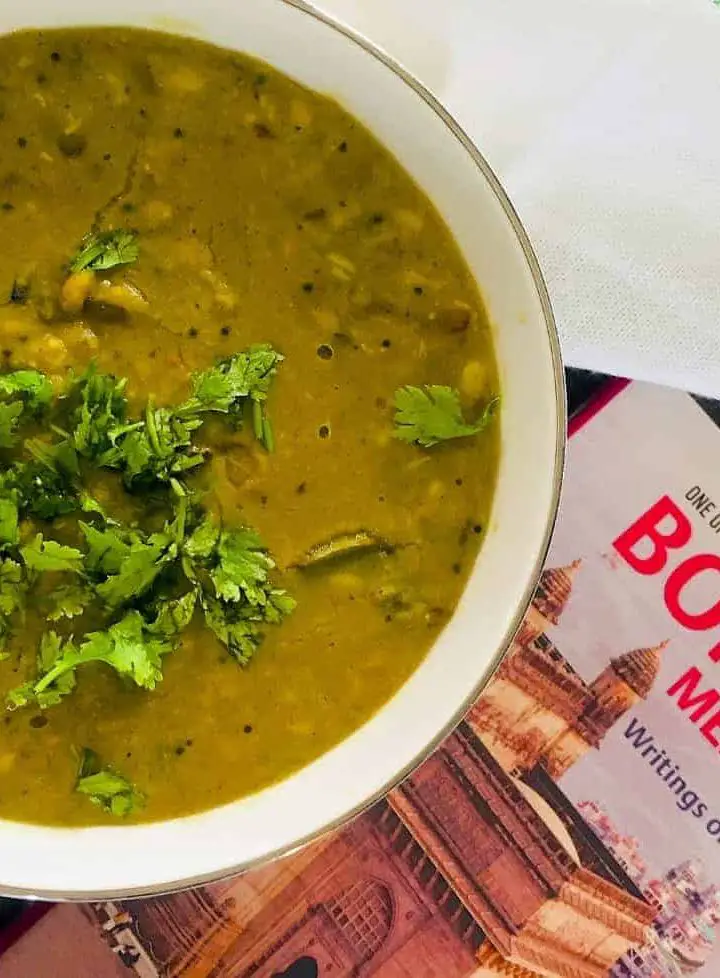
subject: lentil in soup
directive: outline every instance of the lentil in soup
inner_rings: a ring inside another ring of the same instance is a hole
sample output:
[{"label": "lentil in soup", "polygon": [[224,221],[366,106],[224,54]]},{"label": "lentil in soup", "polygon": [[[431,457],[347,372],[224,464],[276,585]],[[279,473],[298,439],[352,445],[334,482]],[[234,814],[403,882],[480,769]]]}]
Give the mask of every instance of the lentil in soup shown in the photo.
[{"label": "lentil in soup", "polygon": [[478,290],[438,212],[388,151],[341,106],[248,57],[177,36],[120,28],[20,32],[0,38],[0,635],[0,693],[7,698],[0,745],[0,817],[68,825],[175,817],[228,802],[280,780],[338,743],[372,716],[415,670],[453,612],[486,531],[495,483],[499,436],[492,408],[499,390],[490,331]]}]

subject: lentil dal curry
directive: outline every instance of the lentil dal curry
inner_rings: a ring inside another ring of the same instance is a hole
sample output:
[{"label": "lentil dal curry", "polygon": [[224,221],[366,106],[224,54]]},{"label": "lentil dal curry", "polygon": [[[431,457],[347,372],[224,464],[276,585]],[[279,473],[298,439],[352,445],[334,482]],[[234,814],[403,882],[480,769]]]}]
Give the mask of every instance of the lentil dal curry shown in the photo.
[{"label": "lentil dal curry", "polygon": [[340,106],[247,57],[179,37],[127,29],[19,32],[0,39],[0,617],[0,693],[5,699],[0,748],[0,816],[33,822],[75,825],[118,819],[162,819],[228,802],[284,777],[339,742],[371,716],[414,671],[453,611],[481,542],[494,490],[498,450],[497,379],[488,324],[474,283],[439,215],[390,154]]}]

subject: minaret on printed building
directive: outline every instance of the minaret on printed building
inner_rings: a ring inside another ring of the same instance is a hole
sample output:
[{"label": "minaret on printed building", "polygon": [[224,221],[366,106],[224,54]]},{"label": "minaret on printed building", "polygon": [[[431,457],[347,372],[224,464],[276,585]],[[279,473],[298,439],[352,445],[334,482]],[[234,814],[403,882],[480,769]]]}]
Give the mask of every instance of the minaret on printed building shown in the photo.
[{"label": "minaret on printed building", "polygon": [[561,616],[570,598],[575,576],[582,565],[581,558],[564,567],[545,569],[542,574],[531,605],[516,638],[516,644],[524,644],[546,631],[548,625],[557,626]]},{"label": "minaret on printed building", "polygon": [[603,671],[591,685],[597,704],[597,710],[603,713],[609,728],[625,713],[640,701],[646,699],[659,672],[662,652],[668,645],[668,639],[656,646],[635,650],[612,660],[608,667]]},{"label": "minaret on printed building", "polygon": [[667,643],[635,650],[614,658],[592,683],[585,682],[548,636],[548,630],[558,625],[569,603],[581,561],[577,559],[568,565],[543,571],[532,605],[507,657],[468,717],[468,722],[507,771],[522,774],[540,761],[555,780],[591,749],[597,749],[608,732],[632,707],[647,697],[659,671],[662,652]]},{"label": "minaret on printed building", "polygon": [[613,659],[603,671],[590,685],[591,700],[585,710],[560,738],[545,752],[544,759],[551,777],[558,778],[591,749],[597,749],[606,735],[619,719],[639,702],[646,699],[659,672],[662,652],[668,644],[666,640],[656,646],[634,650]]}]

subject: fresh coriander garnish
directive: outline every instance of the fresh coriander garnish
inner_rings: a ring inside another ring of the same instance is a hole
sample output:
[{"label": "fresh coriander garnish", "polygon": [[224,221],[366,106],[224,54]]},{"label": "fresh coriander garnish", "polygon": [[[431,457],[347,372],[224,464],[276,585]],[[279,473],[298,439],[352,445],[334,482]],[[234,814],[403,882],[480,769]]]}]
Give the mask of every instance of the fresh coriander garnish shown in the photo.
[{"label": "fresh coriander garnish", "polygon": [[19,397],[31,410],[36,411],[49,405],[53,397],[53,387],[49,379],[40,371],[28,369],[23,369],[0,375],[0,398],[5,399]]},{"label": "fresh coriander garnish", "polygon": [[473,435],[487,427],[493,414],[497,400],[489,402],[477,420],[469,423],[464,420],[458,391],[448,386],[428,385],[421,387],[406,386],[397,390],[395,396],[395,435],[398,439],[427,448],[446,440]]},{"label": "fresh coriander garnish", "polygon": [[178,410],[184,415],[208,412],[218,412],[233,415],[240,420],[244,401],[248,398],[257,403],[264,401],[267,397],[272,380],[283,357],[268,344],[254,345],[246,351],[221,360],[214,366],[196,375],[193,380],[192,395]]},{"label": "fresh coriander garnish", "polygon": [[46,615],[47,619],[54,622],[64,619],[72,619],[83,614],[88,606],[93,600],[94,596],[92,588],[84,584],[70,583],[59,587],[52,591],[48,597],[49,606]]},{"label": "fresh coriander garnish", "polygon": [[75,548],[60,544],[53,540],[43,540],[43,533],[38,533],[32,542],[21,547],[20,554],[24,563],[28,570],[37,572],[46,571],[65,571],[80,572],[83,564],[83,554]]},{"label": "fresh coriander garnish", "polygon": [[42,675],[33,687],[35,695],[40,696],[48,690],[56,688],[58,683],[66,674],[75,672],[79,666],[92,662],[101,662],[112,667],[120,676],[130,679],[138,686],[152,690],[162,677],[161,658],[173,648],[168,642],[148,634],[145,621],[138,611],[129,611],[117,622],[105,631],[89,633],[78,647],[71,640],[67,640],[49,670]]},{"label": "fresh coriander garnish", "polygon": [[111,447],[110,433],[115,431],[126,422],[127,402],[124,391],[127,383],[125,379],[119,380],[112,375],[99,373],[94,363],[89,368],[71,384],[66,396],[71,400],[79,397],[79,404],[71,415],[72,436],[71,441],[76,452],[86,458],[94,459]]},{"label": "fresh coriander garnish", "polygon": [[135,263],[139,256],[139,248],[134,234],[130,231],[123,229],[117,229],[99,232],[92,232],[85,236],[77,252],[70,262],[69,267],[71,273],[75,273],[85,270],[108,270],[119,265]]},{"label": "fresh coriander garnish", "polygon": [[[43,708],[58,704],[64,696],[72,692],[76,684],[74,671],[66,671],[59,675],[54,683],[43,689],[38,689],[36,682],[28,681],[13,689],[7,694],[6,703],[8,709],[17,709],[33,703]],[[54,669],[57,663],[73,644],[69,641],[64,642],[53,630],[42,634],[37,653],[37,671],[40,676],[47,674]]]},{"label": "fresh coriander garnish", "polygon": [[110,768],[103,767],[96,752],[88,748],[83,748],[80,754],[75,790],[79,793],[86,796],[94,803],[110,814],[121,817],[131,814],[144,806],[145,798],[126,778]]},{"label": "fresh coriander garnish", "polygon": [[[17,617],[22,613],[27,592],[37,588],[48,622],[58,622],[59,631],[48,630],[40,638],[33,676],[7,694],[8,709],[34,704],[43,709],[58,704],[75,689],[79,668],[97,662],[139,688],[151,691],[162,678],[162,659],[180,645],[182,633],[197,613],[238,662],[246,665],[261,642],[267,628],[280,622],[296,602],[271,580],[275,564],[255,531],[243,526],[231,528],[216,523],[180,479],[205,460],[205,454],[191,439],[209,413],[224,415],[235,426],[241,425],[254,406],[264,406],[271,380],[282,357],[269,346],[258,346],[220,362],[194,377],[190,397],[176,407],[154,407],[151,402],[138,420],[129,417],[124,381],[90,368],[46,403],[43,374],[1,375],[0,392],[18,393],[21,410],[43,408],[45,427],[38,435],[37,417],[33,414],[33,436],[25,439],[0,477],[0,655]],[[106,467],[119,469],[138,503],[148,493],[151,530],[110,517],[83,484],[86,476]],[[158,507],[167,506],[168,518],[158,527]],[[52,539],[52,526],[62,527],[63,539]],[[49,521],[63,519],[39,532],[38,521]],[[68,623],[75,619],[76,635],[67,635]],[[20,413],[18,439],[26,416]],[[81,627],[86,621],[96,629],[89,632]]]},{"label": "fresh coriander garnish", "polygon": [[11,633],[13,616],[24,608],[27,585],[22,566],[16,561],[6,557],[0,563],[0,656],[6,657],[4,650],[8,639]]},{"label": "fresh coriander garnish", "polygon": [[52,401],[53,391],[51,383],[42,373],[34,370],[19,370],[9,374],[0,374],[0,448],[11,448],[15,443],[18,426],[24,414],[36,415]]}]

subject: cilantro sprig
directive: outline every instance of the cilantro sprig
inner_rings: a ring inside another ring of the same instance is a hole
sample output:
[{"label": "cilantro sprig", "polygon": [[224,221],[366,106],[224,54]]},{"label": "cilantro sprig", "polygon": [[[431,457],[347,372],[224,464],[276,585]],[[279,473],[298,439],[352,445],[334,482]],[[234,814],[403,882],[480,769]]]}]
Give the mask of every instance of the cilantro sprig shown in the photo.
[{"label": "cilantro sprig", "polygon": [[249,413],[256,436],[269,452],[275,447],[272,428],[266,412],[266,403],[272,380],[283,357],[269,345],[261,344],[223,359],[193,377],[190,397],[175,407],[155,406],[150,399],[142,416],[138,418],[129,417],[124,381],[98,371],[93,365],[70,385],[65,397],[73,407],[69,419],[70,426],[64,437],[45,450],[43,461],[58,470],[72,471],[74,454],[92,461],[98,466],[122,471],[126,486],[135,489],[183,477],[204,463],[208,454],[192,440],[208,415],[225,415],[229,423],[239,429]]},{"label": "cilantro sprig", "polygon": [[427,385],[423,387],[405,386],[395,392],[395,436],[402,441],[428,448],[447,440],[474,435],[488,426],[495,410],[496,400],[489,402],[475,422],[467,422],[463,416],[459,393],[451,387],[438,385]]},{"label": "cilantro sprig", "polygon": [[[162,658],[177,647],[179,637],[200,607],[207,625],[238,662],[245,666],[261,643],[267,626],[279,623],[296,606],[293,598],[269,580],[275,565],[255,532],[244,527],[226,531],[198,509],[190,511],[187,496],[179,497],[174,518],[161,531],[149,535],[123,526],[79,524],[85,539],[84,551],[38,537],[19,550],[31,580],[39,571],[68,572],[83,578],[82,587],[65,585],[51,594],[55,607],[52,618],[81,616],[92,601],[112,616],[107,629],[87,633],[81,641],[61,637],[52,630],[43,635],[38,653],[36,678],[9,692],[8,706],[14,709],[33,703],[42,708],[54,705],[75,688],[77,670],[90,663],[101,663],[113,669],[118,676],[145,690],[152,690],[162,678]],[[167,590],[175,590],[176,597],[167,597]]]},{"label": "cilantro sprig", "polygon": [[139,247],[135,236],[132,232],[125,229],[117,229],[90,233],[86,235],[76,253],[69,263],[70,272],[75,273],[86,270],[108,270],[116,266],[135,263],[139,256]]},{"label": "cilantro sprig", "polygon": [[125,777],[109,767],[103,767],[100,759],[96,752],[88,748],[82,748],[80,755],[75,790],[108,813],[122,818],[144,807],[145,798]]},{"label": "cilantro sprig", "polygon": [[11,448],[15,443],[19,425],[24,416],[37,416],[51,402],[53,395],[52,385],[45,375],[35,370],[19,370],[9,374],[0,374],[0,448]]},{"label": "cilantro sprig", "polygon": [[[0,376],[0,407],[4,391],[18,398],[20,427],[28,410],[33,423],[33,436],[23,440],[20,454],[15,448],[0,476],[0,652],[25,606],[26,596],[37,589],[50,628],[40,638],[33,676],[6,696],[11,710],[31,704],[44,708],[56,705],[73,692],[80,674],[91,662],[113,670],[120,679],[149,691],[162,679],[162,660],[182,642],[182,633],[197,614],[240,664],[248,663],[268,629],[293,610],[294,600],[272,581],[275,564],[255,531],[246,527],[227,527],[216,523],[180,479],[206,459],[203,451],[191,438],[209,414],[224,416],[232,425],[240,426],[256,404],[264,409],[273,376],[283,357],[266,344],[222,360],[194,377],[188,398],[175,407],[148,406],[140,419],[130,417],[125,382],[92,367],[48,400],[43,374],[24,371]],[[85,476],[102,467],[118,469],[140,504],[145,490],[152,489],[152,528],[128,524],[109,516],[85,487]],[[55,540],[52,521],[63,516],[64,538]],[[164,501],[169,515],[158,529],[156,512]],[[39,411],[45,412],[42,433],[36,434]]]}]

